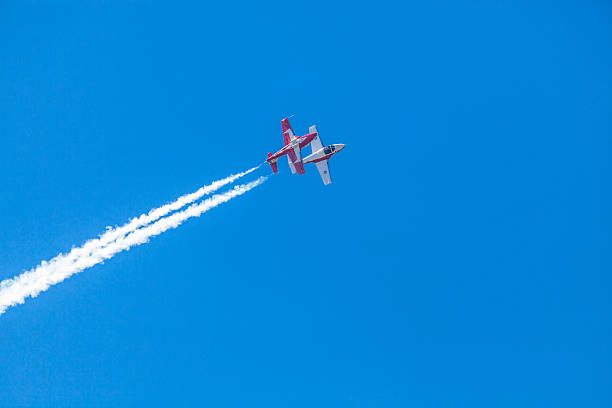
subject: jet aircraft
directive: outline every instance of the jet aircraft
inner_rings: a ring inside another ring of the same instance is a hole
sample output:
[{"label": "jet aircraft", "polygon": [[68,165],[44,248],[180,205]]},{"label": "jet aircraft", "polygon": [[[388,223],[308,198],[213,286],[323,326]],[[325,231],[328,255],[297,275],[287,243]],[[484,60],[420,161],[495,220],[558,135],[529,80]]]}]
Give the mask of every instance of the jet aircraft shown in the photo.
[{"label": "jet aircraft", "polygon": [[284,142],[284,146],[274,154],[268,152],[268,156],[266,160],[270,165],[274,173],[278,173],[277,162],[278,158],[287,155],[290,169],[293,174],[297,173],[301,175],[305,173],[305,171],[301,157],[301,149],[311,143],[317,134],[312,132],[300,137],[296,137],[287,118],[286,118],[281,121]]},{"label": "jet aircraft", "polygon": [[312,141],[310,145],[312,149],[312,153],[303,159],[303,163],[315,163],[324,184],[325,185],[329,185],[332,181],[329,171],[328,160],[335,154],[342,150],[345,146],[345,144],[333,144],[324,147],[321,140],[316,127],[314,125],[309,128],[309,134],[316,134],[316,137]]}]

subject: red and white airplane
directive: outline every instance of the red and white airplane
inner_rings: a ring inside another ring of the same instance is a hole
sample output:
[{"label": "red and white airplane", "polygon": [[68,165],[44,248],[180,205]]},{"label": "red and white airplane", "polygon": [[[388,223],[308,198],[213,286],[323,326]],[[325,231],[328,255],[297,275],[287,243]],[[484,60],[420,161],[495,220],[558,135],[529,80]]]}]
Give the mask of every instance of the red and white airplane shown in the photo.
[{"label": "red and white airplane", "polygon": [[324,146],[323,145],[317,130],[316,126],[311,126],[309,129],[309,134],[316,134],[316,137],[312,141],[310,145],[312,149],[312,154],[303,159],[304,164],[312,162],[316,165],[324,184],[327,185],[332,182],[331,177],[329,172],[328,161],[333,155],[337,153],[345,147],[345,144],[335,144]]},{"label": "red and white airplane", "polygon": [[288,118],[281,120],[284,143],[284,146],[280,150],[273,154],[268,152],[267,160],[275,174],[278,172],[277,165],[278,158],[287,155],[289,166],[293,174],[297,173],[301,175],[305,173],[305,171],[301,157],[301,149],[309,144],[317,137],[316,128],[315,129],[315,133],[312,132],[300,137],[296,137],[291,128]]}]

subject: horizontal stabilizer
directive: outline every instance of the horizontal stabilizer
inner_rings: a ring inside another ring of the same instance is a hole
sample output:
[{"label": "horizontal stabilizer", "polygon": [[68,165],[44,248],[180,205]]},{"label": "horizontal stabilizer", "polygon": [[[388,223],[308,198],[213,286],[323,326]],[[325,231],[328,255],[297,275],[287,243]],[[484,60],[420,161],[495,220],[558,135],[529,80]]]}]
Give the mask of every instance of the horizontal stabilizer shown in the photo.
[{"label": "horizontal stabilizer", "polygon": [[[272,161],[269,161],[269,163],[272,169],[273,173],[278,173],[278,165],[276,159]],[[270,151],[268,154],[268,158],[269,158],[273,155],[272,154]]]},{"label": "horizontal stabilizer", "polygon": [[274,174],[278,173],[278,167],[277,167],[278,165],[276,161],[272,162],[270,162],[270,165]]}]

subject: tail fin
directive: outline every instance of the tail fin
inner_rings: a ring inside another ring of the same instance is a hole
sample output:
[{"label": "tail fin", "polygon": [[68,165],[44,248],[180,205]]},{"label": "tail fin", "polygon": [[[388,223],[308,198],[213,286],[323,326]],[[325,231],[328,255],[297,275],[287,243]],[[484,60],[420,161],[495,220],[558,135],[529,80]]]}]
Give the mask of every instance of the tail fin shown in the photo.
[{"label": "tail fin", "polygon": [[[272,161],[268,160],[269,163],[272,169],[273,173],[278,173],[278,169],[277,167],[278,165],[276,159]],[[268,154],[268,158],[269,158],[273,155],[272,154],[270,151]]]}]

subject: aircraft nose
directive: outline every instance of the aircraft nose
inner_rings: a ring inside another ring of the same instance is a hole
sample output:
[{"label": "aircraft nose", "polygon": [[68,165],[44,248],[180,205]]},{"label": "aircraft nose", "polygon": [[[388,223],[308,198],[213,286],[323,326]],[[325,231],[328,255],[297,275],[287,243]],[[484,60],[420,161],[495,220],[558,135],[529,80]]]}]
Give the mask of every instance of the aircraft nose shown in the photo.
[{"label": "aircraft nose", "polygon": [[339,151],[343,149],[346,145],[344,144],[338,144],[337,146],[337,150]]}]

